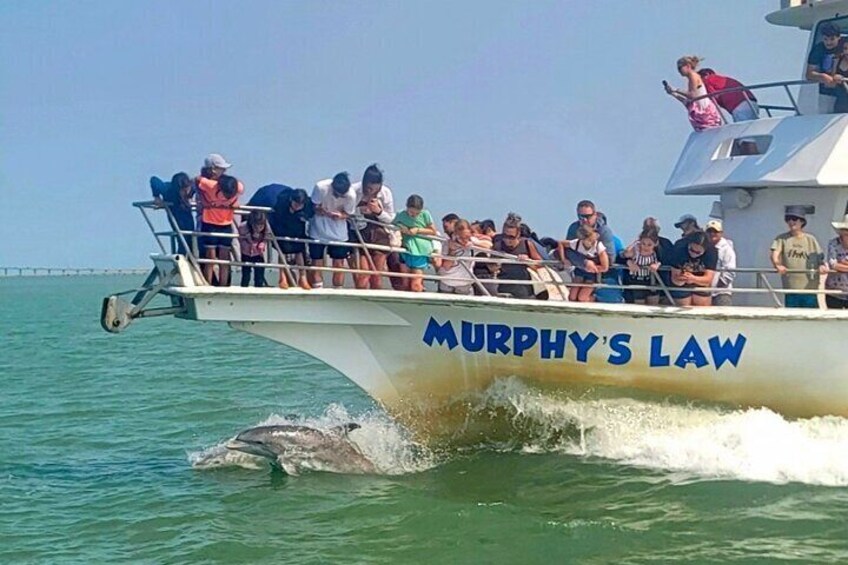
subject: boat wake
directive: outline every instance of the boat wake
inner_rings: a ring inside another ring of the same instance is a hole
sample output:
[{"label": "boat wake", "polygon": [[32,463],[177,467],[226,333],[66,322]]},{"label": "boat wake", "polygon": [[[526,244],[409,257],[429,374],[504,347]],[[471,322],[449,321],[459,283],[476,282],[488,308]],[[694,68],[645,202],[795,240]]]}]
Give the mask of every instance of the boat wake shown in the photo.
[{"label": "boat wake", "polygon": [[515,377],[498,381],[484,393],[474,412],[483,417],[492,413],[509,414],[513,431],[510,441],[494,441],[491,447],[531,453],[558,452],[588,458],[600,458],[639,467],[671,472],[674,480],[730,479],[767,482],[781,484],[792,482],[831,486],[848,486],[848,418],[830,417],[790,420],[765,408],[736,410],[635,400],[630,398],[576,399],[556,397],[528,387]]},{"label": "boat wake", "polygon": [[[430,451],[412,440],[406,430],[382,411],[373,411],[363,414],[351,415],[343,405],[331,404],[320,417],[301,417],[297,415],[273,415],[265,420],[246,427],[273,426],[297,426],[319,431],[329,432],[352,422],[359,424],[357,428],[346,433],[345,438],[374,468],[379,475],[399,475],[423,471],[436,465],[436,459]],[[229,467],[238,467],[250,469],[264,469],[268,467],[268,459],[227,448],[234,438],[229,438],[208,448],[187,454],[190,463],[194,469],[217,469]],[[326,457],[320,448],[313,449],[296,449],[287,455],[286,469],[296,468],[302,471],[318,471],[338,473],[349,472],[350,462]]]},{"label": "boat wake", "polygon": [[[343,405],[331,404],[319,418],[273,415],[253,426],[293,425],[328,431],[353,421],[360,426],[345,436],[376,469],[377,474],[397,475],[421,472],[471,452],[504,452],[562,454],[594,461],[602,460],[663,472],[675,483],[720,479],[754,481],[782,484],[793,482],[829,486],[848,486],[848,418],[830,417],[790,420],[765,408],[738,410],[624,398],[599,398],[587,392],[574,399],[529,387],[516,377],[501,379],[475,398],[460,400],[465,412],[458,422],[454,415],[450,434],[439,433],[439,439],[424,447],[407,429],[380,410],[351,415]],[[195,469],[239,468],[267,469],[268,459],[227,448],[230,438],[188,456]],[[320,461],[301,451],[293,465],[307,471],[345,472],[346,462]]]}]

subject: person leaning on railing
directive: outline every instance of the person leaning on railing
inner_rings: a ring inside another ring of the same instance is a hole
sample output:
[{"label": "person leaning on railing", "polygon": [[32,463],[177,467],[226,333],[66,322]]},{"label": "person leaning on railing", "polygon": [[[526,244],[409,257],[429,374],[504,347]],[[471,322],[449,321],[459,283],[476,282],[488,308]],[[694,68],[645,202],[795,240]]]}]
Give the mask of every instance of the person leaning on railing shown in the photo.
[{"label": "person leaning on railing", "polygon": [[[732,116],[734,123],[759,119],[759,108],[756,97],[749,90],[732,90],[734,91],[721,93],[713,97],[716,104],[727,111]],[[713,94],[728,89],[744,88],[742,83],[731,77],[720,75],[710,68],[706,68],[698,71],[709,94]]]},{"label": "person leaning on railing", "polygon": [[[383,172],[376,163],[366,168],[361,181],[352,185],[351,190],[356,194],[358,214],[370,222],[355,218],[353,228],[358,231],[358,235],[352,234],[356,240],[361,239],[362,243],[390,247],[393,239],[388,228],[381,224],[390,224],[395,216],[395,212],[392,189],[383,183]],[[375,272],[371,274],[354,274],[355,286],[360,289],[368,288],[375,289],[382,289],[382,276],[375,273],[388,271],[387,261],[388,251],[372,248],[359,253],[359,270]]]},{"label": "person leaning on railing", "polygon": [[819,113],[825,114],[833,112],[836,100],[838,83],[831,73],[837,55],[837,51],[841,35],[840,29],[834,24],[829,22],[821,25],[820,32],[822,40],[814,45],[810,52],[807,62],[806,79],[819,83]]},{"label": "person leaning on railing", "polygon": [[679,101],[686,107],[690,123],[695,131],[699,131],[722,126],[722,120],[718,108],[710,98],[705,98],[708,94],[702,78],[697,72],[697,66],[701,60],[696,56],[684,56],[677,61],[677,69],[679,74],[687,79],[687,91],[673,89],[667,82],[663,81],[663,85],[667,93]]},{"label": "person leaning on railing", "polygon": [[[314,204],[304,189],[287,187],[277,195],[270,217],[269,222],[275,236],[279,238],[291,238],[301,240],[307,239],[307,222],[313,218],[315,214]],[[279,247],[287,262],[303,268],[307,264],[306,245],[303,241],[290,241],[284,240],[279,242]],[[297,273],[297,284],[305,290],[311,289],[307,270],[300,268]],[[280,269],[279,288],[289,288],[289,282],[285,270]]]},{"label": "person leaning on railing", "polygon": [[672,296],[677,306],[708,306],[712,305],[711,292],[696,289],[711,287],[716,273],[718,259],[716,250],[710,243],[704,232],[698,232],[684,238],[683,244],[675,246],[674,255],[669,263],[671,267]]},{"label": "person leaning on railing", "polygon": [[838,83],[835,94],[834,113],[848,113],[848,37],[842,37],[839,42],[838,51],[838,56],[834,65],[832,75],[835,82]]},{"label": "person leaning on railing", "polygon": [[[232,225],[234,217],[234,208],[238,206],[238,196],[244,192],[244,188],[241,182],[231,176],[222,175],[216,180],[200,177],[196,180],[199,198],[202,204],[201,227],[200,231],[206,234],[217,233],[233,233]],[[201,239],[205,259],[230,261],[231,256],[232,238],[224,236],[212,235],[203,235]],[[230,264],[219,264],[217,286],[230,286]],[[207,262],[204,266],[204,276],[207,281],[213,282],[214,264]]]},{"label": "person leaning on railing", "polygon": [[[184,172],[175,173],[169,183],[156,176],[150,178],[151,191],[154,198],[154,207],[168,206],[177,224],[176,228],[183,231],[194,231],[195,224],[191,209],[194,192],[194,185],[189,175]],[[184,255],[188,252],[177,237],[171,237],[172,253],[179,253]]]},{"label": "person leaning on railing", "polygon": [[[823,265],[822,249],[814,236],[803,231],[806,224],[806,209],[802,206],[787,206],[784,218],[790,230],[777,236],[771,246],[771,262],[782,277],[783,288],[795,290],[817,290],[819,286],[819,274],[816,270],[823,273],[827,271],[827,267]],[[784,305],[788,308],[818,308],[818,300],[816,294],[802,294],[786,293]]]},{"label": "person leaning on railing", "polygon": [[430,257],[433,251],[433,244],[431,239],[422,236],[434,236],[438,234],[430,212],[424,208],[423,198],[416,193],[407,198],[406,208],[395,216],[394,225],[398,226],[402,235],[402,243],[406,251],[400,254],[402,272],[416,276],[410,278],[404,277],[403,290],[408,290],[414,292],[424,292],[423,271],[430,263]]},{"label": "person leaning on railing", "polygon": [[[504,222],[501,235],[495,239],[492,251],[517,257],[519,261],[540,261],[541,258],[535,246],[530,243],[527,239],[521,236],[521,217],[511,211]],[[499,283],[497,289],[498,293],[507,295],[517,298],[525,299],[534,298],[532,285],[526,284],[512,284],[507,281],[531,281],[531,276],[527,268],[539,268],[534,265],[529,265],[516,262],[505,262],[500,264],[496,278],[505,282]]]},{"label": "person leaning on railing", "polygon": [[[315,215],[309,225],[309,235],[311,239],[344,242],[349,241],[349,237],[347,219],[355,213],[357,204],[356,195],[352,190],[348,172],[340,172],[331,179],[322,180],[316,183],[311,198],[315,208]],[[344,267],[345,261],[350,255],[350,247],[315,242],[309,244],[310,257],[317,267],[324,267],[325,250],[331,259],[333,268],[332,281],[334,288],[343,288],[345,276]],[[312,274],[312,286],[316,288],[323,287],[322,271],[316,269]]]},{"label": "person leaning on railing", "polygon": [[474,267],[474,261],[460,261],[474,256],[473,248],[478,242],[473,238],[470,225],[467,220],[458,218],[453,222],[451,238],[443,245],[442,254],[438,259],[437,274],[443,278],[438,281],[438,292],[450,294],[469,295],[474,295],[474,280],[471,273]]},{"label": "person leaning on railing", "polygon": [[826,264],[829,270],[825,284],[827,290],[842,291],[842,296],[826,294],[825,301],[828,309],[848,309],[848,213],[841,222],[833,222],[832,226],[837,232],[837,236],[828,242],[826,257]]}]

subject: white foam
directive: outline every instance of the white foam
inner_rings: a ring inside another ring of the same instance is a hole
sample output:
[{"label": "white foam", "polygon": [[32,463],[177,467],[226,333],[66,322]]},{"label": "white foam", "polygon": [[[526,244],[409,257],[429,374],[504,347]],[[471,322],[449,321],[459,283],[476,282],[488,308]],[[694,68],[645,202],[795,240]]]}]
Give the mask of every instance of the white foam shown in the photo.
[{"label": "white foam", "polygon": [[[560,450],[575,455],[604,458],[631,465],[680,473],[686,478],[720,478],[779,483],[795,482],[832,486],[848,486],[848,418],[829,417],[789,420],[765,408],[732,411],[623,399],[567,399],[550,397],[528,388],[515,379],[506,379],[494,385],[486,394],[489,405],[509,405],[514,411],[516,417],[536,423],[538,440],[523,446],[526,451]],[[562,430],[564,425],[575,427],[583,432],[566,436],[550,434]],[[553,447],[546,440],[550,437],[563,438]]]},{"label": "white foam", "polygon": [[[421,446],[412,441],[406,431],[383,412],[372,411],[352,416],[342,404],[331,404],[322,415],[315,417],[307,417],[272,415],[263,421],[248,425],[243,428],[258,426],[295,424],[321,429],[328,429],[351,422],[358,423],[361,427],[348,433],[349,440],[356,445],[364,456],[372,462],[380,474],[395,475],[418,472],[431,468],[436,464],[434,456]],[[227,449],[229,438],[208,448],[188,454],[189,461],[195,469],[214,469],[226,467],[240,467],[252,469],[267,467],[267,462],[261,458]],[[314,470],[333,470],[324,468]]]}]

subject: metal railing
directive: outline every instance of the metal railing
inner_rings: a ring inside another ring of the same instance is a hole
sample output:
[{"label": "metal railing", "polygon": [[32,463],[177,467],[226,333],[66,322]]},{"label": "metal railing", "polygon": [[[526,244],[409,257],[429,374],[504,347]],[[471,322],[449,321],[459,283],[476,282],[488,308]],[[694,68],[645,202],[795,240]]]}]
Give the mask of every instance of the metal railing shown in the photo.
[{"label": "metal railing", "polygon": [[[703,294],[768,294],[777,307],[784,307],[779,296],[788,294],[848,296],[840,291],[818,289],[804,290],[774,288],[766,276],[777,274],[776,269],[748,268],[721,269],[718,273],[727,272],[755,275],[758,286],[754,288],[736,287],[681,287],[668,285],[660,273],[669,271],[671,267],[661,266],[657,272],[651,272],[652,285],[618,284],[612,281],[629,268],[610,262],[610,272],[597,275],[597,282],[581,283],[562,280],[561,274],[573,272],[574,267],[565,265],[559,260],[545,259],[541,260],[525,259],[474,244],[466,247],[476,255],[468,257],[439,255],[438,257],[463,265],[464,275],[460,277],[426,273],[421,274],[376,270],[371,253],[406,253],[406,248],[362,242],[359,230],[351,230],[358,236],[358,242],[280,236],[274,235],[268,222],[269,236],[267,240],[276,260],[266,251],[265,262],[242,262],[238,245],[232,246],[234,259],[212,259],[198,255],[198,238],[208,236],[237,240],[239,236],[236,230],[229,232],[207,232],[179,229],[169,206],[154,205],[152,200],[132,203],[140,210],[152,232],[162,253],[168,255],[165,238],[170,242],[172,251],[180,245],[188,252],[184,255],[194,270],[196,278],[209,285],[203,274],[203,265],[261,268],[279,271],[290,287],[298,284],[293,271],[341,273],[356,275],[377,275],[388,280],[418,278],[432,282],[460,282],[473,285],[482,296],[501,295],[496,289],[501,285],[541,287],[551,285],[559,291],[564,300],[571,288],[592,288],[596,290],[635,291],[651,291],[662,295],[670,305],[674,304],[672,293],[678,290]],[[357,267],[316,266],[311,264],[297,265],[290,264],[280,246],[281,242],[328,245],[351,248]],[[503,265],[519,265],[531,271],[545,271],[546,277],[523,279],[510,279],[498,278],[498,273]],[[156,230],[149,215],[150,210],[165,210],[171,230]],[[246,215],[255,210],[270,213],[272,208],[241,206],[233,209],[236,216]],[[490,278],[480,276],[474,272],[474,264],[494,266]],[[372,223],[388,230],[398,230],[396,226],[356,216],[355,221]],[[818,276],[819,270],[788,270],[788,274],[804,274]],[[358,255],[361,251],[367,259],[369,269],[359,268]],[[423,238],[446,243],[446,237],[417,235]]]},{"label": "metal railing", "polygon": [[[753,103],[756,102],[760,110],[765,111],[768,117],[773,117],[772,112],[777,111],[790,112],[797,116],[803,115],[796,99],[790,87],[809,85],[818,85],[818,82],[805,80],[793,80],[758,84],[747,86],[728,88],[690,99],[690,102],[696,102],[705,99],[711,99],[718,109],[724,125],[733,121],[727,117],[727,111],[718,104],[716,99],[723,95],[738,92],[744,92],[747,105],[754,111]],[[782,90],[791,105],[762,104],[759,100],[754,101],[746,94],[752,91],[759,90],[764,91],[771,89]],[[848,89],[848,84],[842,82],[841,87]]]}]

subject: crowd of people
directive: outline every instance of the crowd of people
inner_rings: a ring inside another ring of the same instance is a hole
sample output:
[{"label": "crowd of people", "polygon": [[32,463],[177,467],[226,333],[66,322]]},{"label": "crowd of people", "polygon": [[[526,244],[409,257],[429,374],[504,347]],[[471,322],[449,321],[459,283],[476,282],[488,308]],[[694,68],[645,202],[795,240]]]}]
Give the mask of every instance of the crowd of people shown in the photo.
[{"label": "crowd of people", "polygon": [[[685,89],[676,89],[663,80],[665,91],[683,104],[687,111],[691,125],[697,132],[722,126],[721,108],[731,116],[734,122],[754,120],[760,118],[760,110],[756,96],[739,81],[731,77],[722,75],[709,68],[698,69],[702,59],[691,54],[677,60],[677,71],[686,81]],[[807,80],[819,83],[819,101],[818,112],[822,114],[835,113],[848,113],[848,37],[842,36],[840,28],[832,23],[824,23],[820,30],[821,41],[816,42],[808,55],[805,76]],[[748,140],[740,150],[740,154],[750,154],[757,149]]]},{"label": "crowd of people", "polygon": [[[324,287],[324,271],[330,270],[333,288],[342,288],[349,273],[356,288],[381,289],[386,279],[395,290],[424,292],[425,270],[433,269],[437,277],[436,290],[441,293],[498,295],[524,299],[556,299],[558,270],[569,270],[568,300],[689,306],[732,305],[732,289],[737,267],[733,242],[725,236],[721,220],[710,219],[702,229],[696,217],[685,213],[673,226],[682,232],[676,242],[661,236],[658,220],[646,217],[639,234],[625,246],[612,230],[605,215],[589,200],[578,201],[575,220],[567,229],[565,240],[538,236],[517,214],[509,213],[499,228],[493,220],[470,221],[453,212],[442,217],[440,231],[420,194],[409,195],[402,210],[396,210],[392,189],[383,182],[383,171],[375,164],[366,167],[360,182],[352,183],[346,171],[317,182],[310,195],[303,189],[274,183],[259,188],[247,202],[249,213],[236,221],[235,210],[245,189],[241,182],[227,173],[231,166],[220,154],[210,154],[196,179],[179,172],[168,183],[154,176],[150,181],[155,205],[169,207],[177,230],[190,235],[175,241],[173,252],[186,253],[185,245],[195,234],[203,259],[203,275],[212,285],[229,286],[233,243],[239,246],[242,286],[266,286],[265,267],[274,255],[288,267],[279,269],[279,285],[282,289],[296,284],[305,289]],[[848,217],[832,224],[837,234],[824,251],[813,236],[805,232],[806,208],[789,205],[784,218],[789,230],[775,238],[770,257],[787,290],[817,290],[820,275],[826,275],[826,289],[843,293],[826,295],[827,308],[848,309]],[[786,307],[817,307],[816,293],[786,293]]]}]

